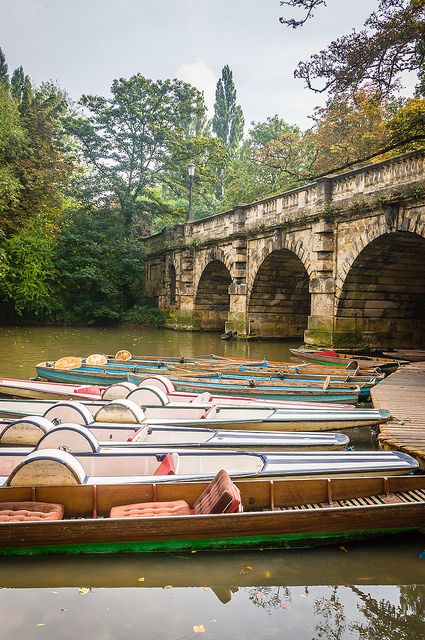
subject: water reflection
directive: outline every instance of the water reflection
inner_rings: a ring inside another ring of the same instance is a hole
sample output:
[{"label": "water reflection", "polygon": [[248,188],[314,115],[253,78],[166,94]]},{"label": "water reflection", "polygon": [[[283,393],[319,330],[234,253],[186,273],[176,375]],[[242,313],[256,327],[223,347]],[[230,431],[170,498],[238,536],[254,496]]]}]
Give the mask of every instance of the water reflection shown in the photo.
[{"label": "water reflection", "polygon": [[190,332],[176,332],[169,330],[163,330],[128,328],[101,328],[89,327],[79,328],[49,327],[0,327],[0,375],[23,378],[35,376],[35,363],[46,360],[55,360],[67,355],[75,355],[86,356],[92,353],[115,353],[120,349],[126,348],[135,355],[154,355],[160,357],[171,355],[206,355],[213,353],[220,355],[245,357],[259,359],[266,358],[278,360],[295,360],[288,351],[290,347],[299,346],[300,341],[222,341],[218,333]]},{"label": "water reflection", "polygon": [[309,640],[358,638],[362,640],[418,640],[425,635],[425,586],[416,584],[424,577],[423,561],[418,558],[424,542],[422,536],[404,536],[385,546],[378,543],[369,545],[355,544],[343,549],[336,547],[327,549],[286,552],[198,554],[110,557],[4,559],[0,564],[0,592],[1,638],[23,637],[64,638],[105,639],[150,638],[183,640],[202,633],[204,638],[239,640],[278,638],[293,638]]}]

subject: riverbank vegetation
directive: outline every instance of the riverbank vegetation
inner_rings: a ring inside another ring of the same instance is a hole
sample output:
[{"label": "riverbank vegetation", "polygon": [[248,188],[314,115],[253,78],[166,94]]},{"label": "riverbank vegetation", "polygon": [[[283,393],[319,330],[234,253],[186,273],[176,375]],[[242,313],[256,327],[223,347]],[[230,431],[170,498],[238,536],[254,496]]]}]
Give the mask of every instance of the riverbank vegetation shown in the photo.
[{"label": "riverbank vegetation", "polygon": [[[328,102],[311,114],[311,126],[305,131],[275,115],[246,126],[231,69],[226,64],[218,80],[213,118],[209,119],[202,92],[182,80],[152,80],[139,74],[113,80],[109,96],[84,95],[74,104],[64,90],[48,80],[37,87],[21,67],[10,73],[5,56],[0,49],[0,322],[105,324],[126,321],[158,325],[164,320],[143,297],[144,262],[142,237],[169,225],[186,221],[188,208],[188,164],[195,163],[193,208],[198,218],[289,189],[322,175],[425,146],[424,26],[423,3],[416,0],[379,0],[377,12],[369,18],[364,30],[339,39],[306,63],[300,63],[296,72],[313,90],[328,91]],[[297,29],[324,0],[290,0],[281,4],[306,11],[305,19],[282,18],[282,23]],[[404,70],[418,73],[416,92],[409,98],[401,97],[399,79]],[[400,21],[406,25],[401,38]],[[325,82],[319,90],[314,83]],[[377,69],[378,58],[385,62]]]}]

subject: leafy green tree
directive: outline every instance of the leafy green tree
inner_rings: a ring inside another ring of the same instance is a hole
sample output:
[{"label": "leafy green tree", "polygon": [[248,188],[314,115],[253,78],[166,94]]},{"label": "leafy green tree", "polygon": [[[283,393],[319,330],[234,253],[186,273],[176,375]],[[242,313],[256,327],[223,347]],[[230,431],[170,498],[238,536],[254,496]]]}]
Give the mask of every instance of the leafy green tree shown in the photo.
[{"label": "leafy green tree", "polygon": [[14,99],[18,101],[19,104],[24,103],[31,99],[32,90],[33,90],[31,82],[29,76],[25,74],[22,66],[20,66],[16,69],[15,69],[12,75],[10,83],[11,94]]},{"label": "leafy green tree", "polygon": [[22,192],[24,188],[20,178],[19,162],[23,160],[28,142],[27,133],[22,125],[17,103],[11,96],[8,86],[4,83],[0,83],[0,227],[6,235],[18,227],[22,221],[22,212],[19,208]]},{"label": "leafy green tree", "polygon": [[114,80],[111,89],[112,97],[82,96],[81,105],[85,111],[70,120],[69,127],[81,144],[81,151],[91,170],[89,176],[93,192],[97,192],[97,199],[105,205],[119,206],[128,230],[135,224],[146,231],[151,227],[152,207],[156,213],[160,203],[151,197],[153,190],[164,185],[177,196],[187,195],[187,168],[189,161],[197,157],[198,170],[204,162],[203,151],[205,146],[213,147],[204,132],[205,108],[201,94],[189,84],[176,80],[153,81],[138,74],[128,79]]},{"label": "leafy green tree", "polygon": [[225,189],[225,201],[228,207],[240,202],[248,202],[280,192],[298,185],[310,170],[315,157],[315,150],[312,141],[296,126],[290,125],[276,115],[261,123],[254,124],[240,150],[231,164],[226,178]]},{"label": "leafy green tree", "polygon": [[[244,124],[244,118],[241,106],[237,104],[237,99],[236,90],[231,69],[227,64],[223,67],[221,77],[217,82],[215,98],[214,113],[212,124],[212,129],[215,134],[222,142],[227,152],[229,162],[233,159],[238,149],[243,136]],[[223,192],[225,172],[224,168],[219,168],[217,172],[217,180],[216,195],[220,201],[223,197]]]},{"label": "leafy green tree", "polygon": [[0,248],[0,299],[9,306],[9,316],[24,316],[27,320],[31,320],[35,317],[45,317],[51,314],[56,306],[53,293],[53,284],[56,273],[54,262],[54,235],[51,228],[47,227],[44,218],[36,215],[25,227],[3,242]]},{"label": "leafy green tree", "polygon": [[8,65],[7,65],[5,56],[1,48],[0,49],[0,83],[2,83],[9,84]]},{"label": "leafy green tree", "polygon": [[63,218],[57,239],[55,252],[57,269],[60,276],[56,282],[56,295],[62,303],[62,309],[58,317],[65,322],[78,322],[84,324],[99,324],[119,321],[127,309],[139,302],[142,296],[143,275],[144,271],[143,244],[134,240],[128,233],[119,209],[84,209],[67,212]]}]

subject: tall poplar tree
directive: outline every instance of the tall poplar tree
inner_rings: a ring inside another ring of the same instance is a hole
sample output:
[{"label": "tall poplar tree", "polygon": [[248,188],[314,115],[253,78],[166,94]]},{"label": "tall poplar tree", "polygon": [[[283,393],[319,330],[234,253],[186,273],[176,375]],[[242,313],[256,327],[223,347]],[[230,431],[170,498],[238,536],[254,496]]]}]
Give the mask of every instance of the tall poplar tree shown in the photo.
[{"label": "tall poplar tree", "polygon": [[8,84],[9,82],[8,67],[5,56],[1,48],[0,49],[0,83],[4,83]]},{"label": "tall poplar tree", "polygon": [[[242,139],[244,126],[244,118],[241,106],[237,104],[236,97],[236,90],[231,69],[228,65],[223,67],[221,77],[217,82],[215,98],[214,113],[212,124],[212,128],[214,133],[223,143],[227,151],[229,163],[233,159]],[[225,169],[217,169],[217,178],[216,195],[221,201],[223,198],[223,186],[225,175]]]}]

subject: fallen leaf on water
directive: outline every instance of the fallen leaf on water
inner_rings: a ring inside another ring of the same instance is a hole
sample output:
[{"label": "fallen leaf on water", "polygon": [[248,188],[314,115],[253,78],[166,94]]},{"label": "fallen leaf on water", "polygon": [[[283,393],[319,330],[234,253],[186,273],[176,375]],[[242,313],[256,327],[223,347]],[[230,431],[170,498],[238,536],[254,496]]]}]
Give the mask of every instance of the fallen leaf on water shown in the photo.
[{"label": "fallen leaf on water", "polygon": [[253,570],[253,567],[248,565],[245,565],[240,572],[240,575],[246,575],[248,572]]},{"label": "fallen leaf on water", "polygon": [[193,554],[197,553],[197,550],[191,550],[192,555]]},{"label": "fallen leaf on water", "polygon": [[348,549],[345,546],[341,545],[342,546],[338,546],[338,548],[339,550],[344,552],[347,553],[348,553]]},{"label": "fallen leaf on water", "polygon": [[269,571],[265,571],[265,577],[270,578],[271,576],[271,572]]},{"label": "fallen leaf on water", "polygon": [[193,627],[193,631],[198,634],[201,633],[205,633],[205,629],[204,625],[200,624],[202,625],[194,625]]},{"label": "fallen leaf on water", "polygon": [[80,595],[87,595],[91,590],[91,588],[85,587],[81,587],[79,590]]},{"label": "fallen leaf on water", "polygon": [[137,578],[137,581],[142,582],[146,581],[145,580],[145,578],[144,577],[141,577]]}]

